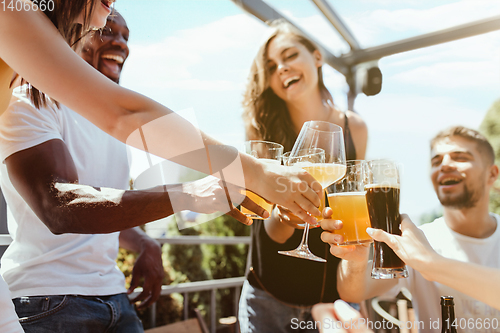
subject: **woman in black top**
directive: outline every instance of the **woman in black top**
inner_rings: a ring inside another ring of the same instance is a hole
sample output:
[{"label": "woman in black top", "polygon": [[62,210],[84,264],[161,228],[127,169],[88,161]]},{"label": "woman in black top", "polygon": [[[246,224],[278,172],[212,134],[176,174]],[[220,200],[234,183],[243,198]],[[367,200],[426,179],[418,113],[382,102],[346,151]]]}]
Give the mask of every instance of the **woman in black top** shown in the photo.
[{"label": "woman in black top", "polygon": [[[324,85],[322,74],[323,57],[316,45],[288,23],[280,20],[273,23],[274,31],[261,48],[253,62],[244,99],[244,116],[247,138],[251,140],[264,140],[280,143],[285,147],[285,151],[290,151],[304,122],[311,120],[321,120],[337,124],[343,128],[347,159],[364,159],[367,141],[367,128],[360,116],[352,111],[343,112],[335,107],[331,95]],[[327,264],[280,255],[278,250],[289,250],[296,247],[302,236],[302,230],[296,229],[296,225],[303,222],[295,217],[287,216],[285,211],[275,206],[270,218],[264,221],[255,221],[252,227],[252,267],[245,283],[240,301],[240,324],[242,333],[253,332],[264,333],[297,332],[317,332],[317,330],[300,330],[304,325],[303,320],[312,320],[310,314],[311,306],[320,302],[332,302],[339,298],[336,288],[336,276],[337,266],[340,260],[329,253],[329,246],[321,241],[320,236],[322,230],[318,228],[310,229],[309,246],[312,252],[327,259]]]}]

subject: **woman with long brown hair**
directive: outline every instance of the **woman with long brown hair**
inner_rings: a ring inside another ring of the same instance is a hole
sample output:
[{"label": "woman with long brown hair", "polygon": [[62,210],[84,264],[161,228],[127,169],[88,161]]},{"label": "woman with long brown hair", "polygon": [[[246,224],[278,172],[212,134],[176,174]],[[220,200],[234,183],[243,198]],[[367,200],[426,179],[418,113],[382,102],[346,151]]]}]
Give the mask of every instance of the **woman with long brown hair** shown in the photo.
[{"label": "woman with long brown hair", "polygon": [[[275,29],[258,51],[251,68],[243,103],[247,138],[251,140],[265,140],[282,144],[286,151],[290,151],[304,122],[311,120],[319,120],[333,123],[343,127],[347,159],[364,159],[367,142],[367,128],[360,116],[352,111],[341,112],[334,104],[331,95],[324,84],[322,71],[323,57],[318,47],[297,29],[287,22],[280,20],[270,25]],[[320,240],[321,228],[310,229],[309,246],[313,253],[327,258],[326,264],[280,255],[277,251],[294,249],[302,237],[302,230],[296,229],[303,221],[277,206],[273,210],[270,219],[255,222],[252,226],[252,267],[245,283],[240,301],[240,324],[242,333],[251,332],[296,332],[301,326],[299,321],[312,319],[310,313],[312,305],[322,302],[332,302],[339,298],[336,288],[336,271],[339,260],[329,254],[329,247]]]}]

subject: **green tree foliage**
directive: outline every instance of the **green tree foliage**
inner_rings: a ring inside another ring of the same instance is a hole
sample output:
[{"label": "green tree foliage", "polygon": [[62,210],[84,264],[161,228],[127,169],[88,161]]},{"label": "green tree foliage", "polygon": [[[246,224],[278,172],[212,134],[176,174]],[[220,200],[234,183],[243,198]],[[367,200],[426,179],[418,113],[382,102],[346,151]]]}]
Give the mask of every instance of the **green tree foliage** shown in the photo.
[{"label": "green tree foliage", "polygon": [[[480,131],[486,136],[493,147],[495,152],[495,163],[499,166],[500,158],[500,100],[497,100],[489,109],[480,127]],[[500,180],[497,180],[492,189],[490,196],[490,211],[500,214]]]},{"label": "green tree foliage", "polygon": [[442,208],[441,208],[422,214],[420,217],[420,225],[421,225],[432,222],[437,218],[441,217],[443,215]]},{"label": "green tree foliage", "polygon": [[[176,245],[165,245],[164,249],[173,268],[174,283],[180,283],[244,276],[248,246],[243,244],[233,245],[215,245],[211,244],[195,245]],[[168,234],[172,236],[179,235],[221,236],[249,236],[250,228],[227,216],[222,216],[210,221],[179,231],[174,223],[170,223]],[[235,301],[235,289],[218,289],[216,294],[217,314],[217,319],[234,315]],[[189,311],[198,308],[205,317],[206,322],[209,323],[210,305],[210,292],[189,293]]]},{"label": "green tree foliage", "polygon": [[[248,246],[244,244],[232,245],[215,245],[211,244],[193,245],[165,244],[162,249],[163,253],[163,261],[166,274],[164,284],[168,285],[182,283],[244,276],[248,251]],[[249,236],[250,228],[227,216],[221,216],[211,221],[178,231],[176,220],[172,219],[168,226],[168,236],[224,236],[228,237],[237,236]],[[169,296],[162,296],[157,303],[156,318],[156,327],[182,320],[183,312],[183,295],[173,294]],[[235,315],[235,288],[217,290],[216,297],[217,310],[216,319]],[[210,291],[194,293],[188,293],[188,310],[191,316],[194,309],[198,308],[204,316],[208,324],[210,319]],[[117,264],[126,277],[126,287],[130,284],[132,270],[137,254],[120,248]],[[150,327],[150,308],[138,313],[146,329]]]},{"label": "green tree foliage", "polygon": [[[158,314],[162,314],[156,316],[156,326],[161,326],[170,323],[178,321],[182,319],[182,298],[178,297],[175,295],[161,296],[156,305]],[[125,285],[127,289],[131,283],[133,266],[137,257],[136,253],[120,248],[117,258],[117,266],[125,275]],[[164,254],[163,256],[163,262],[165,270],[165,276],[163,282],[164,285],[168,285],[172,283],[173,280],[170,274],[174,272]],[[142,322],[145,329],[152,327],[150,322],[151,308],[149,308],[144,310],[138,311],[138,315]]]},{"label": "green tree foliage", "polygon": [[[162,249],[163,253],[163,262],[166,274],[164,285],[244,276],[245,272],[248,246],[243,244],[233,245],[215,245],[211,244],[193,245],[165,244]],[[167,227],[167,235],[172,236],[249,236],[251,229],[230,217],[224,215],[205,223],[200,224],[179,231],[174,215],[170,218],[170,222]],[[155,325],[159,326],[182,320],[183,314],[183,295],[172,294],[168,297],[162,296],[157,303],[156,321]],[[217,311],[216,319],[235,315],[235,289],[217,290],[216,297]],[[205,317],[205,321],[209,323],[211,291],[188,294],[188,309],[191,317],[193,308],[198,308]],[[132,270],[136,257],[134,253],[121,249],[117,260],[118,266],[126,276],[126,285],[130,283]],[[191,169],[186,169],[181,172],[179,182],[192,181],[207,176]],[[150,308],[139,313],[145,329],[150,327]]]}]

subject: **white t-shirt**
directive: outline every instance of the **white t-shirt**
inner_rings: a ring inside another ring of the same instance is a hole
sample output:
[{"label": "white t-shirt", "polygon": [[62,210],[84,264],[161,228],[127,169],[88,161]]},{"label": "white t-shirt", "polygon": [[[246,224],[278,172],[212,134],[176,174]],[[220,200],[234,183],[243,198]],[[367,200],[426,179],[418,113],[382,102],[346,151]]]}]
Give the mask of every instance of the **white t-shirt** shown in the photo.
[{"label": "white t-shirt", "polygon": [[[500,331],[500,312],[488,305],[458,291],[442,284],[424,279],[419,272],[409,267],[409,279],[400,279],[398,287],[407,287],[413,296],[412,302],[418,321],[422,321],[423,325],[421,332],[432,332],[439,333],[441,329],[441,315],[440,296],[454,296],[455,314],[458,321],[458,332],[486,332],[491,333]],[[465,236],[455,232],[447,226],[443,217],[437,219],[433,222],[420,227],[434,250],[444,257],[460,261],[473,263],[492,268],[500,268],[500,217],[495,214],[491,214],[497,221],[496,231],[488,238],[481,239]],[[474,324],[469,324],[470,317],[474,320]],[[489,329],[484,328],[489,321]],[[486,275],[483,279],[489,279]]]},{"label": "white t-shirt", "polygon": [[[13,240],[1,259],[1,274],[9,286],[13,298],[24,296],[75,294],[84,295],[110,295],[125,292],[124,277],[116,265],[119,233],[103,234],[70,234],[54,235],[38,218],[14,188],[8,176],[5,163],[0,164],[0,181],[5,198],[14,218],[8,221],[9,232]],[[121,189],[128,189],[129,173],[126,146],[99,129],[78,114],[61,105],[59,109],[52,103],[40,110],[35,109],[20,90],[16,90],[14,94],[18,98],[0,118],[0,160],[3,161],[12,154],[53,139],[59,139],[64,141],[72,157],[77,170],[80,184]]]},{"label": "white t-shirt", "polygon": [[0,332],[5,333],[20,333],[24,332],[21,326],[13,304],[11,300],[10,292],[7,285],[0,275]]}]

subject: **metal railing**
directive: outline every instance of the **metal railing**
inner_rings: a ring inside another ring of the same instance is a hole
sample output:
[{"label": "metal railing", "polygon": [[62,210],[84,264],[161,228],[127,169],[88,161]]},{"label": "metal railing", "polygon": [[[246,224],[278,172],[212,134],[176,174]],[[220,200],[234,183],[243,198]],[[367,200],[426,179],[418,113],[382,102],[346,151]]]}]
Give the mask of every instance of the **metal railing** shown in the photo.
[{"label": "metal railing", "polygon": [[[217,279],[211,280],[183,283],[175,285],[162,285],[161,296],[177,293],[182,294],[184,299],[183,304],[183,318],[187,319],[189,314],[188,311],[188,294],[194,292],[206,291],[211,290],[210,305],[210,329],[211,333],[216,333],[216,291],[219,289],[226,289],[235,288],[235,316],[237,316],[240,290],[246,277],[237,277],[233,278]],[[200,236],[178,236],[174,237],[168,237],[154,238],[161,244],[176,244],[193,245],[210,244],[227,245],[250,244],[252,238],[247,236],[241,237],[222,237]],[[7,246],[12,242],[12,238],[7,234],[0,234],[0,246]],[[151,307],[151,312],[150,321],[151,327],[155,327],[156,319],[156,302]],[[134,298],[142,292],[142,288],[137,288],[129,296],[129,298]]]},{"label": "metal railing", "polygon": [[12,242],[12,238],[7,234],[0,234],[0,246],[7,246]]}]

